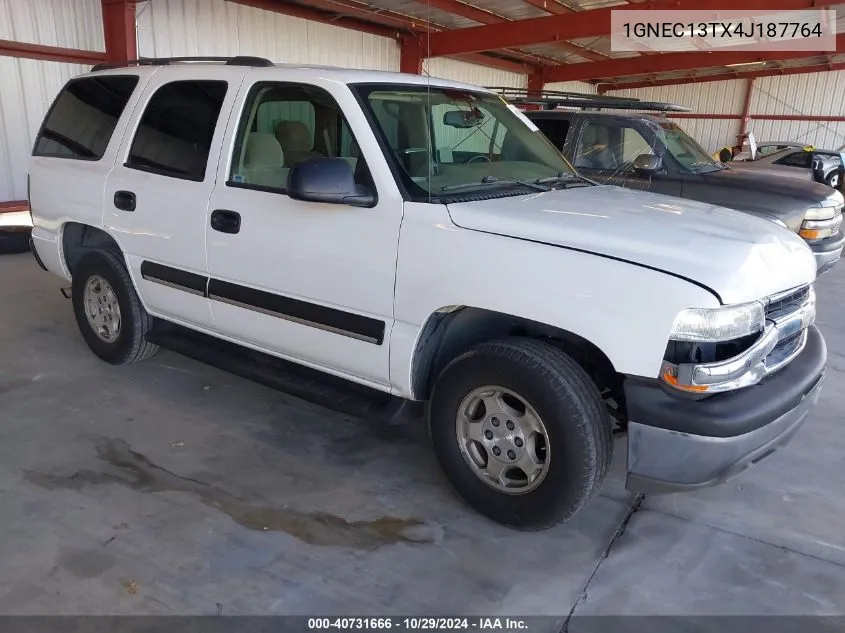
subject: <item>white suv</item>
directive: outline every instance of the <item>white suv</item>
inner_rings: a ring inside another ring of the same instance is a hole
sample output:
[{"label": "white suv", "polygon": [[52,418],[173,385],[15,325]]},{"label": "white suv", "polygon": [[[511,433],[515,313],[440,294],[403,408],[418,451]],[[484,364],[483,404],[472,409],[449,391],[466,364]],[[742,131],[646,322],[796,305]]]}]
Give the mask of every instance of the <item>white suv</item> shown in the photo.
[{"label": "white suv", "polygon": [[148,358],[163,344],[340,410],[395,420],[424,412],[438,459],[453,487],[477,510],[500,522],[525,529],[544,528],[571,517],[599,490],[611,459],[613,426],[628,432],[628,487],[635,490],[681,490],[720,483],[775,451],[792,437],[818,397],[826,362],[826,346],[815,325],[815,259],[803,240],[777,224],[712,205],[591,183],[580,177],[527,118],[488,90],[439,79],[371,71],[277,65],[256,57],[224,60],[148,60],[125,67],[99,67],[65,85],[42,124],[29,165],[34,254],[44,268],[72,282],[72,303],[82,335],[95,354],[115,366]]}]

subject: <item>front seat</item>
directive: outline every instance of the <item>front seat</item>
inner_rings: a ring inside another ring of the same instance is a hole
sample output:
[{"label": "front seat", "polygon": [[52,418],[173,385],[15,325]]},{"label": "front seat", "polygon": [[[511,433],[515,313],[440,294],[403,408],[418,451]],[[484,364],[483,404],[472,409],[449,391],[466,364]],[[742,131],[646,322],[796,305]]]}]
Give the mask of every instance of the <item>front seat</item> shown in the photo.
[{"label": "front seat", "polygon": [[284,152],[287,167],[291,167],[303,161],[323,155],[313,149],[313,138],[307,125],[301,121],[291,120],[283,120],[278,123],[275,129],[275,136]]},{"label": "front seat", "polygon": [[284,189],[287,185],[287,174],[289,170],[283,168],[284,160],[284,153],[280,144],[272,134],[266,133],[249,133],[244,153],[243,168],[245,180],[249,184]]},{"label": "front seat", "polygon": [[580,167],[601,170],[612,170],[617,168],[615,154],[609,148],[608,129],[595,125],[587,125],[582,134],[580,143],[581,149],[577,166]]}]

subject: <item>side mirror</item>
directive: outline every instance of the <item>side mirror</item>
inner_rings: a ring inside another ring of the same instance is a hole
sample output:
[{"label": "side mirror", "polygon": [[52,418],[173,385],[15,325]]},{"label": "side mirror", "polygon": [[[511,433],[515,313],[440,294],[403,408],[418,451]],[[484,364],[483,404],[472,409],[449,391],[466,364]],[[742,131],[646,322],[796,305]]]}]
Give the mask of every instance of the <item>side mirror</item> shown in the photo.
[{"label": "side mirror", "polygon": [[361,207],[373,207],[376,202],[376,195],[369,187],[355,184],[353,168],[345,159],[336,157],[318,157],[298,163],[289,171],[287,193],[291,199],[305,201],[347,205]]},{"label": "side mirror", "polygon": [[652,174],[662,170],[662,159],[658,156],[650,154],[643,154],[636,157],[633,163],[633,169],[638,172],[645,174]]}]

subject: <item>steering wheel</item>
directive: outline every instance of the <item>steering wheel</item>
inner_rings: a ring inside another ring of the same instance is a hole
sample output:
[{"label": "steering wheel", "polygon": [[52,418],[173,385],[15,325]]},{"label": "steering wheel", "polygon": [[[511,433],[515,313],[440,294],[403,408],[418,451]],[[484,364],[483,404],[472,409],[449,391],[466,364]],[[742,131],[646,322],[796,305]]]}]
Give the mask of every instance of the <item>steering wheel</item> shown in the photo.
[{"label": "steering wheel", "polygon": [[491,162],[489,157],[485,155],[481,154],[474,156],[465,161],[465,164],[468,164],[479,161],[487,162]]}]

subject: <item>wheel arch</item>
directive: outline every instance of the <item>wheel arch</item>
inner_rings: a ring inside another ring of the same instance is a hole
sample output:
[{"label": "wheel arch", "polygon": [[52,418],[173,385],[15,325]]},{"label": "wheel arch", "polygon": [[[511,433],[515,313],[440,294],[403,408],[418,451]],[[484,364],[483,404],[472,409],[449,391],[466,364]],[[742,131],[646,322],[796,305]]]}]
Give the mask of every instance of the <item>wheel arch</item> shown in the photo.
[{"label": "wheel arch", "polygon": [[491,340],[518,336],[541,339],[569,354],[591,377],[600,389],[614,387],[618,374],[607,354],[591,341],[576,333],[526,318],[486,309],[469,306],[444,306],[430,315],[419,334],[413,352],[411,364],[411,387],[414,400],[426,400],[430,397],[436,378],[449,362],[475,345]]},{"label": "wheel arch", "polygon": [[62,260],[67,271],[72,276],[74,267],[84,254],[93,250],[103,250],[111,252],[117,256],[125,263],[125,256],[117,240],[109,233],[101,228],[87,224],[71,221],[62,225],[61,236]]}]

